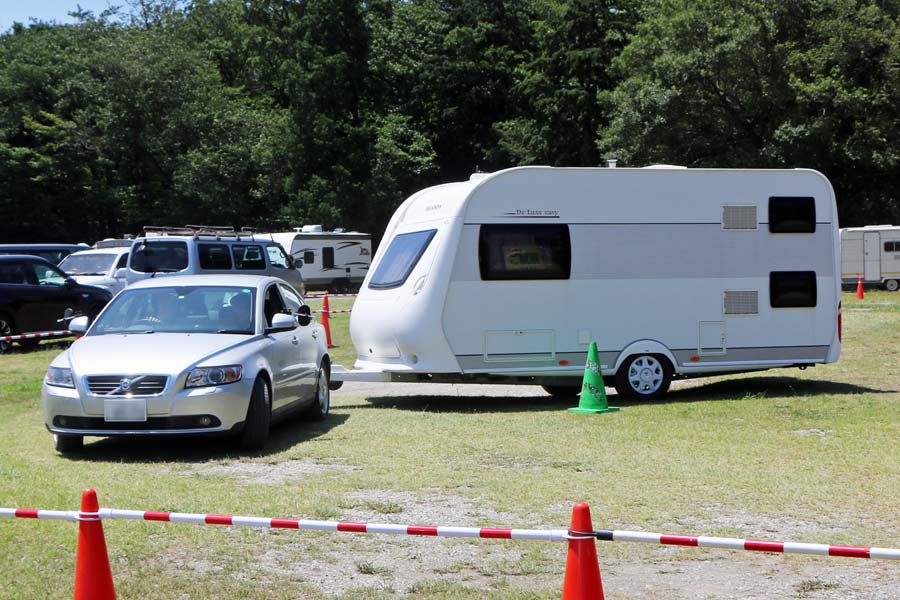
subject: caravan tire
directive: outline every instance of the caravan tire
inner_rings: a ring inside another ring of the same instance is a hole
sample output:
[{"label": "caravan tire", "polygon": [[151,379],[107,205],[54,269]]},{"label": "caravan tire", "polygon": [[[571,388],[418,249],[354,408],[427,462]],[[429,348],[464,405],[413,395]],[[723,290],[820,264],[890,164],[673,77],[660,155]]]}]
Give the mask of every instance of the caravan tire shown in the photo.
[{"label": "caravan tire", "polygon": [[647,354],[640,354],[628,357],[618,370],[615,377],[615,388],[618,395],[640,400],[653,399],[665,395],[671,383],[673,370],[667,358],[661,355]]},{"label": "caravan tire", "polygon": [[896,279],[887,279],[884,283],[885,290],[893,292],[900,290],[900,282]]}]

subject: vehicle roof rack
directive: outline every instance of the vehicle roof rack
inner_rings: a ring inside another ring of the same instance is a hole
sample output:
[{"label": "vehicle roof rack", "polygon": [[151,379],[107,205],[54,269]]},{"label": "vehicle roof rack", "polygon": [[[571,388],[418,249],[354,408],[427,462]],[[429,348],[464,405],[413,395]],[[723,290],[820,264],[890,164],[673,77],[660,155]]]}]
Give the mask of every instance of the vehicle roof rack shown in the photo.
[{"label": "vehicle roof rack", "polygon": [[253,233],[253,229],[246,227],[242,227],[240,231],[236,231],[233,227],[227,226],[193,225],[189,224],[183,227],[151,226],[143,226],[144,237],[150,236],[165,236],[170,235],[191,236],[195,239],[202,237],[211,237],[215,239],[232,238],[252,237]]}]

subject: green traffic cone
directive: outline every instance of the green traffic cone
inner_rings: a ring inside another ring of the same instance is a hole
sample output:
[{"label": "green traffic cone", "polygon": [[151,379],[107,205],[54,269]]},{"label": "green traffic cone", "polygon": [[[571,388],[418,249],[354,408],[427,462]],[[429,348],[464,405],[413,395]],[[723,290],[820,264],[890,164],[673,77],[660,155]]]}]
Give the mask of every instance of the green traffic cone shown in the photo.
[{"label": "green traffic cone", "polygon": [[585,414],[605,413],[618,411],[620,407],[612,407],[608,406],[603,379],[601,373],[597,345],[595,341],[590,343],[578,408],[568,408],[569,412]]}]

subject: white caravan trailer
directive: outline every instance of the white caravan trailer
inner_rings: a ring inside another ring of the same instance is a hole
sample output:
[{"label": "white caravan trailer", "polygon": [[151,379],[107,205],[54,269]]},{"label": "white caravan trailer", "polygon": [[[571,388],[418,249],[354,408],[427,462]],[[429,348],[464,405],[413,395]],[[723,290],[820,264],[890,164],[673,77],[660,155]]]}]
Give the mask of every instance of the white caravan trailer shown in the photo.
[{"label": "white caravan trailer", "polygon": [[581,383],[590,341],[597,341],[603,375],[623,394],[645,399],[665,393],[672,378],[835,362],[840,354],[839,234],[833,188],[822,174],[809,170],[730,170],[663,168],[634,169],[521,167],[425,189],[408,198],[394,213],[353,309],[349,328],[358,356],[355,371],[334,370],[335,380],[529,383],[542,385],[551,393],[572,393]]},{"label": "white caravan trailer", "polygon": [[368,272],[372,257],[371,234],[352,231],[348,232],[341,229],[330,231],[323,231],[322,225],[307,225],[290,232],[263,234],[255,234],[256,238],[271,239],[281,244],[296,261],[302,261],[302,273],[307,289],[327,289],[334,292],[356,292]]},{"label": "white caravan trailer", "polygon": [[888,291],[897,291],[900,286],[900,226],[880,225],[840,229],[841,249],[841,275],[844,284],[856,284],[861,276],[865,283],[881,283]]}]

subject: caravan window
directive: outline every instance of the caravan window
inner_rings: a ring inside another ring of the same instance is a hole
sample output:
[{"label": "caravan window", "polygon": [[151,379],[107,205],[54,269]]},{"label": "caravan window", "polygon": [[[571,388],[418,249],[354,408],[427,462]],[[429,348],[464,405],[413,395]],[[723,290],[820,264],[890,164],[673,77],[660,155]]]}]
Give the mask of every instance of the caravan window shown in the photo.
[{"label": "caravan window", "polygon": [[884,243],[884,252],[900,252],[900,242],[888,241]]},{"label": "caravan window", "polygon": [[498,225],[481,225],[479,241],[479,262],[482,280],[525,280],[548,279],[569,279],[571,264],[571,247],[568,225]]},{"label": "caravan window", "polygon": [[791,272],[770,272],[770,305],[775,308],[815,307],[817,303],[817,294],[816,275],[814,271],[801,271]]},{"label": "caravan window", "polygon": [[313,251],[305,251],[303,255],[303,263],[309,265],[313,264],[315,255]]},{"label": "caravan window", "polygon": [[329,269],[334,268],[335,264],[334,257],[334,247],[323,247],[322,251],[322,255],[323,269]]},{"label": "caravan window", "polygon": [[774,233],[814,233],[816,229],[815,198],[811,197],[769,197],[769,232]]},{"label": "caravan window", "polygon": [[387,289],[401,286],[406,280],[434,237],[437,230],[426,230],[417,232],[398,235],[394,238],[381,260],[369,284],[371,289]]}]

